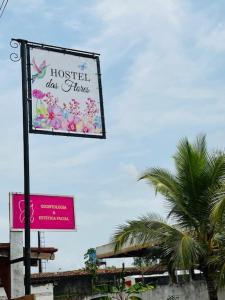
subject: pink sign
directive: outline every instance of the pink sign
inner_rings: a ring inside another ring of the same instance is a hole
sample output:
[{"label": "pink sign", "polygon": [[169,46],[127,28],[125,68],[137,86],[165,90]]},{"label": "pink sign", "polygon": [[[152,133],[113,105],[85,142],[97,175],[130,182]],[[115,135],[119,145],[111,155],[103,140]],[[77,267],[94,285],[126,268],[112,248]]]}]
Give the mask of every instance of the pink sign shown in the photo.
[{"label": "pink sign", "polygon": [[[74,199],[72,196],[36,195],[32,194],[34,195],[30,195],[30,226],[31,230],[76,230],[75,218]],[[15,230],[20,230],[24,229],[25,210],[24,199],[24,195],[22,194],[13,193],[11,196],[11,228]]]}]

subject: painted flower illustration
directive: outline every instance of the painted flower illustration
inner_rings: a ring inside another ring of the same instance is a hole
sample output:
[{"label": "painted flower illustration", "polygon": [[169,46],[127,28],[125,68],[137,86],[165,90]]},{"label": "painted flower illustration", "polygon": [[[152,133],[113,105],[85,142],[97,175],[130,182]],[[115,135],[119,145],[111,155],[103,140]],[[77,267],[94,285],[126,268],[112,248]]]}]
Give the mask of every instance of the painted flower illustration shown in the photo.
[{"label": "painted flower illustration", "polygon": [[76,116],[79,116],[81,114],[80,111],[80,105],[78,101],[74,99],[73,98],[69,104],[69,108],[70,112]]},{"label": "painted flower illustration", "polygon": [[91,118],[92,117],[98,112],[95,100],[94,100],[90,98],[88,98],[86,102],[87,109],[86,110],[87,116],[88,114]]},{"label": "painted flower illustration", "polygon": [[46,124],[55,129],[60,129],[61,125],[62,117],[62,112],[60,108],[55,105],[53,106],[48,106],[48,114]]},{"label": "painted flower illustration", "polygon": [[32,92],[33,99],[36,103],[34,112],[33,125],[35,128],[46,129],[61,130],[71,132],[97,134],[101,133],[101,120],[98,108],[94,99],[88,98],[83,103],[83,107],[78,99],[71,99],[67,104],[65,103],[60,104],[58,99],[53,94],[49,92],[45,93],[35,88]]},{"label": "painted flower illustration", "polygon": [[43,99],[44,98],[46,94],[41,91],[42,90],[34,89],[32,92],[33,97],[35,97],[37,99]]},{"label": "painted flower illustration", "polygon": [[74,131],[75,133],[76,129],[76,125],[74,121],[70,122],[68,124],[68,131]]},{"label": "painted flower illustration", "polygon": [[99,130],[102,126],[101,124],[101,120],[100,116],[95,116],[94,120],[94,124],[95,128],[99,128]]}]

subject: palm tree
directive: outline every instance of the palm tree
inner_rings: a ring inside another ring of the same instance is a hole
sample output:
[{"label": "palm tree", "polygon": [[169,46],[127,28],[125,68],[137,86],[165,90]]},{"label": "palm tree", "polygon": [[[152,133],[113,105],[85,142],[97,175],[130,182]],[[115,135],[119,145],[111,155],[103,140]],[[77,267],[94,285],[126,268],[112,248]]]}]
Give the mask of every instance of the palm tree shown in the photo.
[{"label": "palm tree", "polygon": [[218,211],[218,207],[222,206],[225,212],[225,154],[220,152],[209,153],[207,149],[205,136],[198,136],[195,143],[190,144],[186,137],[180,141],[177,147],[177,152],[173,158],[175,163],[176,174],[161,168],[153,168],[146,171],[140,178],[140,180],[144,179],[154,187],[156,192],[164,196],[168,209],[168,214],[166,220],[155,214],[149,214],[138,219],[127,221],[127,223],[119,226],[114,234],[113,239],[116,251],[126,243],[156,245],[161,248],[162,258],[167,260],[168,265],[172,271],[178,268],[189,270],[198,269],[202,272],[206,282],[210,300],[218,300],[217,293],[218,288],[217,277],[224,278],[223,273],[219,272],[219,268],[225,269],[225,257],[221,254],[225,252],[225,229],[224,231],[225,218]]}]

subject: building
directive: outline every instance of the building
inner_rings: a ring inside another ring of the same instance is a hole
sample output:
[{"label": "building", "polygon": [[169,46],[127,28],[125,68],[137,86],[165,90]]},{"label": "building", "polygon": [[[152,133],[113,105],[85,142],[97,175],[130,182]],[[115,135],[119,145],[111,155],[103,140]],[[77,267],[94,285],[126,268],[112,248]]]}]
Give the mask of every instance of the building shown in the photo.
[{"label": "building", "polygon": [[[20,273],[21,268],[21,264],[23,265],[23,257],[12,259],[11,250],[20,252],[15,246],[12,250],[9,243],[0,243],[0,278],[2,286],[5,292],[9,299],[11,298],[11,292],[14,285],[16,290],[17,281],[21,280],[23,285],[23,278]],[[52,247],[31,247],[31,265],[37,267],[39,260],[54,260],[55,256],[56,249]],[[12,280],[12,285],[11,283]]]}]

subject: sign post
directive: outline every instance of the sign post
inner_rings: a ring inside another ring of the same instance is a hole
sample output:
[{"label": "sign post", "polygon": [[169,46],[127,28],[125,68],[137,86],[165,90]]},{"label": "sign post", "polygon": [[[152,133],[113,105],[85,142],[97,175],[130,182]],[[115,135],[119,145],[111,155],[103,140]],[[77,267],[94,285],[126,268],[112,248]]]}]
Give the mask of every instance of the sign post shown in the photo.
[{"label": "sign post", "polygon": [[23,111],[23,136],[24,158],[24,187],[25,209],[25,251],[24,255],[25,275],[25,295],[30,295],[31,291],[31,272],[30,268],[31,264],[30,233],[30,187],[29,164],[29,138],[28,115],[28,102],[27,79],[27,52],[26,41],[20,39],[21,49],[21,59],[22,81],[22,89]]},{"label": "sign post", "polygon": [[22,76],[23,123],[24,168],[25,231],[25,252],[24,256],[25,272],[25,295],[30,295],[31,289],[31,276],[30,267],[31,263],[30,244],[30,186],[29,163],[29,133],[70,136],[106,139],[105,128],[101,76],[99,54],[95,53],[36,43],[20,39],[12,39],[11,44],[12,48],[17,48],[20,44],[20,56],[14,52],[10,55],[11,61],[19,61],[21,58]]}]

